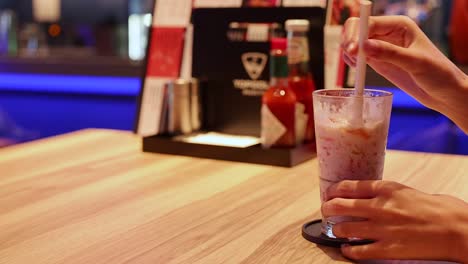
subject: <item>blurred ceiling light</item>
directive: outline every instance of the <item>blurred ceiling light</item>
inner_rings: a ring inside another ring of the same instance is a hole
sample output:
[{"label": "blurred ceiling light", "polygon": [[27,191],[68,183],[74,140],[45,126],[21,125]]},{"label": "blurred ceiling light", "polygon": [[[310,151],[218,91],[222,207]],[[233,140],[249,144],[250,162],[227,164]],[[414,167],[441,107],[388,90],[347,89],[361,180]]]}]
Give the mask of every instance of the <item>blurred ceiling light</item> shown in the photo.
[{"label": "blurred ceiling light", "polygon": [[59,21],[61,14],[61,0],[32,0],[33,8],[33,16],[36,21],[41,22],[55,22]]},{"label": "blurred ceiling light", "polygon": [[149,27],[151,27],[152,21],[152,14],[133,14],[129,16],[128,24],[129,40],[129,58],[136,61],[143,60],[146,54],[146,49],[148,41],[148,35]]}]

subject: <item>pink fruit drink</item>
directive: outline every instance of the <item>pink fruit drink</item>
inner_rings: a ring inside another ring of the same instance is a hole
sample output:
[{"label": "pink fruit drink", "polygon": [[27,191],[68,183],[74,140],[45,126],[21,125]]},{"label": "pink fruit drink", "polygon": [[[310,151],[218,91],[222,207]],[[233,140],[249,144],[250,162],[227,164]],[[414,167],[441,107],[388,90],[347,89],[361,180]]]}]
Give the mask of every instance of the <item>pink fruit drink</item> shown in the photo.
[{"label": "pink fruit drink", "polygon": [[[319,164],[320,190],[322,203],[326,201],[325,192],[332,185],[344,180],[381,180],[383,174],[392,98],[390,93],[366,90],[364,100],[363,122],[357,124],[351,121],[354,101],[352,95],[352,90],[325,90],[314,93],[315,121],[317,144],[317,152]],[[334,224],[345,221],[361,220],[343,216],[322,219],[322,232],[329,237],[334,237],[332,229]]]}]

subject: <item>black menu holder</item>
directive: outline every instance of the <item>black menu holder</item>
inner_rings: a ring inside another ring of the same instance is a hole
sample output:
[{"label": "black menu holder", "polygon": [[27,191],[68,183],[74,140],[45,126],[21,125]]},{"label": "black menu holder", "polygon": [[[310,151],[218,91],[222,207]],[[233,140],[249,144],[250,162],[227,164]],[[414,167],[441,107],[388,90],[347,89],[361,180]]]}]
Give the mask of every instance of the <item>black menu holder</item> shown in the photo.
[{"label": "black menu holder", "polygon": [[[310,66],[317,89],[322,89],[324,85],[324,66],[323,29],[325,21],[325,9],[317,7],[305,7],[301,8],[226,8],[194,9],[192,16],[194,28],[193,63],[193,76],[200,81],[203,112],[203,119],[202,130],[237,135],[260,136],[260,122],[261,96],[264,89],[268,87],[269,79],[269,57],[270,44],[267,40],[262,42],[250,41],[234,41],[229,36],[230,29],[233,23],[277,23],[284,27],[285,20],[292,19],[306,19],[310,21],[309,41],[310,47]],[[264,149],[259,145],[242,148],[198,144],[176,141],[170,136],[162,135],[143,138],[143,150],[147,152],[181,155],[224,160],[290,167],[294,166],[315,157],[315,144],[308,144],[292,149]],[[254,72],[249,68],[247,60],[256,59],[265,60],[265,56],[267,61],[258,63]]]}]

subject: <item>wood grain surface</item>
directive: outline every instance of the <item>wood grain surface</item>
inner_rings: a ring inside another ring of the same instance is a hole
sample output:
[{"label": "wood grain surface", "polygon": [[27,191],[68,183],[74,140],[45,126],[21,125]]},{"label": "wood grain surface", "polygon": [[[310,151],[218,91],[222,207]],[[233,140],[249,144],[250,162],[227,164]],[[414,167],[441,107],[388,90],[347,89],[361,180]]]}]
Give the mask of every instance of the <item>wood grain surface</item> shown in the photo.
[{"label": "wood grain surface", "polygon": [[[126,132],[99,130],[86,130],[79,132],[0,150],[0,263],[17,264],[68,263],[263,263],[350,263],[334,249],[316,246],[304,240],[300,235],[302,224],[319,217],[320,205],[316,159],[292,169],[184,157],[142,153],[140,138]],[[468,157],[389,151],[387,156],[385,178],[401,182],[427,192],[452,194],[468,201]],[[413,261],[390,261],[384,263],[420,263]]]}]

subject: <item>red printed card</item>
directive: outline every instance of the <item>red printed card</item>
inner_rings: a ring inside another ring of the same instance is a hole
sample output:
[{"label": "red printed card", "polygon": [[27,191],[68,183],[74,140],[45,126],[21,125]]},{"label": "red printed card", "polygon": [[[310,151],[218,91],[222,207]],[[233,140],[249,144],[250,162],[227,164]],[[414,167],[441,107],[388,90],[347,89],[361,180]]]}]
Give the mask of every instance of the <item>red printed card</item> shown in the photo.
[{"label": "red printed card", "polygon": [[180,73],[181,63],[183,53],[184,43],[185,28],[165,27],[152,27],[152,38],[148,56],[147,76],[156,77],[161,77],[178,78]]}]

